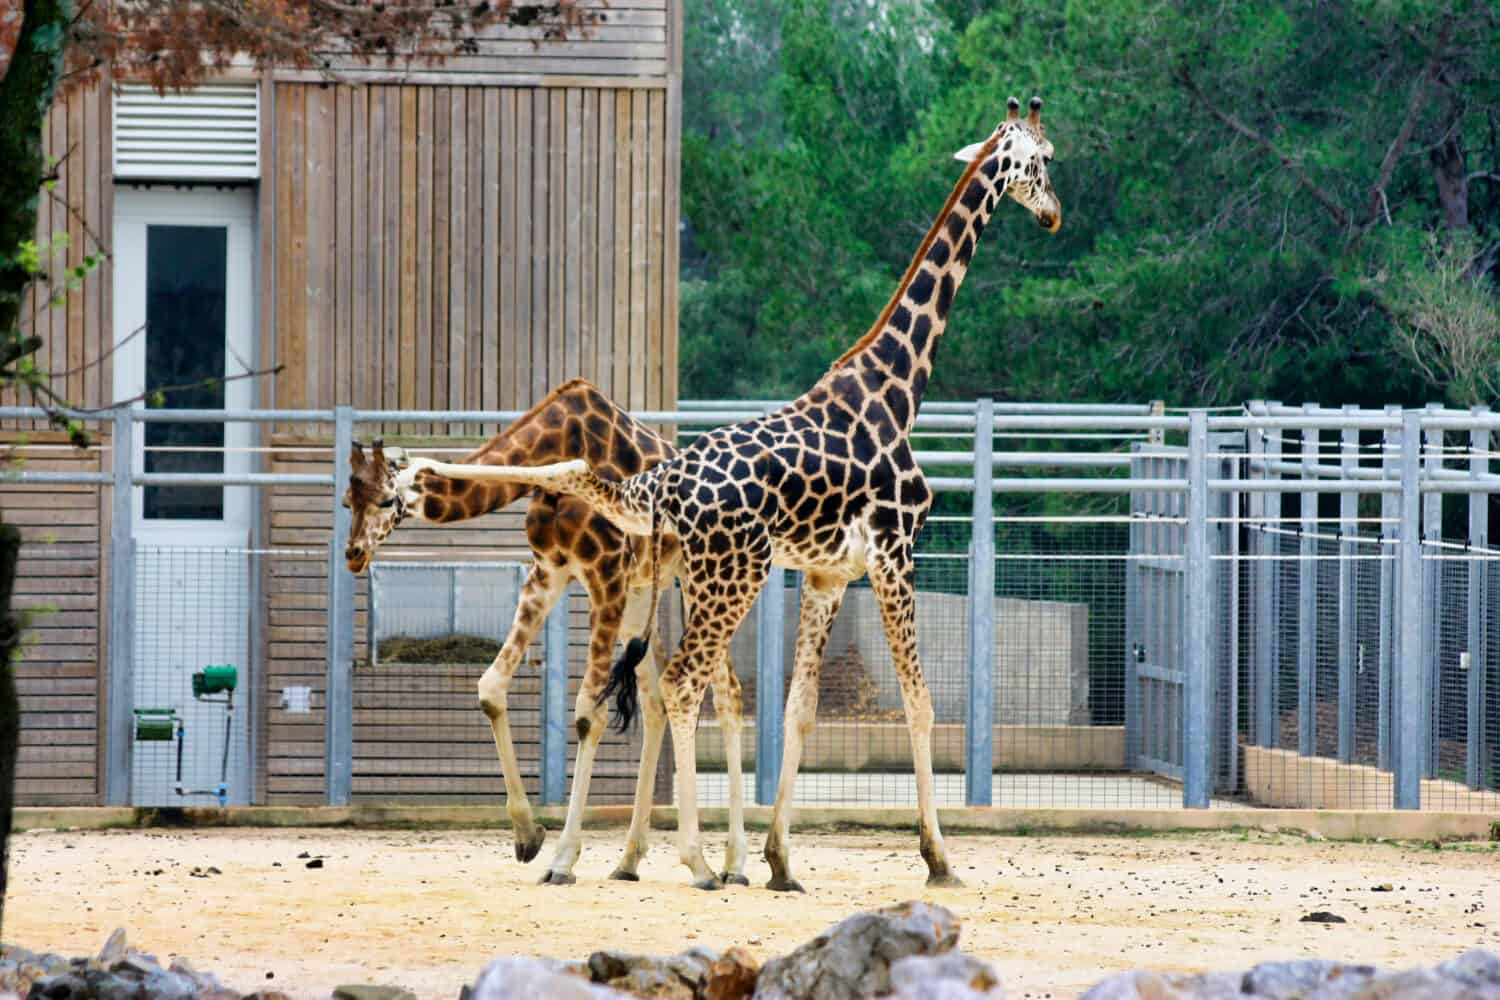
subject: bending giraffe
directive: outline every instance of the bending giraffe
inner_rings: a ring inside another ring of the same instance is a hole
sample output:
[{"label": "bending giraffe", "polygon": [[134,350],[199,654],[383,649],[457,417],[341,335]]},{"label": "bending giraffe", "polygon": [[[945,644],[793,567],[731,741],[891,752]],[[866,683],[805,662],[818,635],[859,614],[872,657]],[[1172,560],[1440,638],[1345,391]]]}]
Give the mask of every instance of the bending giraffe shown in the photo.
[{"label": "bending giraffe", "polygon": [[[379,545],[407,518],[447,525],[501,509],[527,493],[533,494],[525,522],[532,561],[505,644],[478,683],[480,705],[490,722],[504,779],[517,859],[526,862],[538,855],[546,830],[536,823],[521,779],[508,721],[507,696],[514,673],[550,611],[573,579],[589,593],[591,634],[587,666],[574,709],[579,746],[563,832],[542,884],[571,884],[582,841],[582,823],[595,755],[607,721],[604,693],[610,682],[610,658],[618,642],[643,635],[655,604],[654,589],[679,573],[680,555],[675,539],[659,540],[660,578],[655,580],[648,540],[624,534],[580,499],[537,492],[531,486],[450,478],[434,471],[428,458],[393,463],[377,441],[369,458],[358,444],[350,454],[351,474],[344,502],[353,512],[345,555],[350,571],[362,573]],[[462,462],[493,465],[578,459],[616,478],[631,476],[675,454],[670,444],[636,421],[587,381],[577,378],[556,389],[512,425],[466,457]],[[645,650],[637,645],[616,667],[625,725],[639,703],[644,719],[643,743],[631,822],[623,858],[610,878],[636,881],[637,866],[646,849],[654,778],[666,718],[655,664],[635,672]],[[713,671],[715,705],[729,755],[730,832],[722,880],[746,885],[741,762],[742,703],[740,686],[726,654]]]},{"label": "bending giraffe", "polygon": [[476,468],[438,471],[491,481],[521,482],[584,498],[601,514],[630,534],[676,536],[683,550],[683,586],[692,603],[682,638],[661,677],[678,771],[679,854],[700,888],[717,888],[720,882],[703,859],[699,839],[693,738],[702,695],[773,563],[805,573],[779,787],[765,849],[773,890],[801,890],[791,873],[788,840],[792,792],[803,746],[814,725],[818,674],[829,629],[850,581],[868,573],[899,678],[911,741],[919,804],[919,842],[931,886],[956,886],[938,825],[931,762],[932,702],[917,655],[913,547],[933,500],[908,443],[955,293],[965,276],[975,245],[1003,195],[1021,203],[1049,233],[1060,228],[1061,210],[1047,173],[1054,147],[1043,136],[1039,99],[1023,121],[1016,99],[990,137],[955,154],[967,164],[885,308],[872,326],[809,391],[777,412],[702,435],[672,458],[622,482],[600,474],[585,458],[542,467]]}]

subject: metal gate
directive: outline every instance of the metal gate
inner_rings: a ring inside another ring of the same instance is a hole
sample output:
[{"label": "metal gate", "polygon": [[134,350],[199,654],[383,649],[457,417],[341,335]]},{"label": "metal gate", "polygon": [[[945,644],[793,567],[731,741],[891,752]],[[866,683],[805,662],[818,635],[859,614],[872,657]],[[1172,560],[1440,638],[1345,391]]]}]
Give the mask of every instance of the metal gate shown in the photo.
[{"label": "metal gate", "polygon": [[[1131,492],[1129,546],[1126,576],[1126,753],[1129,766],[1182,781],[1184,756],[1185,598],[1187,495],[1179,490]],[[1211,753],[1210,768],[1216,790],[1233,790],[1238,784],[1239,653],[1235,627],[1239,617],[1240,584],[1236,570],[1239,540],[1235,517],[1240,499],[1239,493],[1209,493],[1209,585],[1215,595],[1209,624],[1212,689]],[[1134,445],[1131,466],[1132,479],[1188,479],[1187,449],[1150,443]],[[1236,478],[1237,453],[1243,453],[1243,434],[1213,434],[1209,440],[1209,478]]]}]

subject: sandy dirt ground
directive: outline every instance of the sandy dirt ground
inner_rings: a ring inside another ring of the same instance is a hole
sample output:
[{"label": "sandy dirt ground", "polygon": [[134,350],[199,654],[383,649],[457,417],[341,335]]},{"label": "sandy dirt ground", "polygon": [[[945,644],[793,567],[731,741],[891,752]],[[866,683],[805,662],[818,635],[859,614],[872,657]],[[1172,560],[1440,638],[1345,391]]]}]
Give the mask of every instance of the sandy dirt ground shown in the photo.
[{"label": "sandy dirt ground", "polygon": [[[612,830],[589,833],[574,887],[535,886],[554,838],[531,866],[515,862],[508,832],[244,830],[24,833],[14,843],[6,939],[36,949],[74,955],[96,951],[113,927],[126,926],[133,944],[163,959],[180,953],[243,992],[272,986],[299,998],[324,998],[341,982],[401,983],[423,998],[454,998],[490,957],[514,953],[581,959],[602,946],[663,954],[697,944],[721,948],[740,943],[763,959],[791,950],[850,913],[916,897],[942,902],[964,921],[960,946],[999,965],[1009,997],[1071,997],[1111,972],[1132,968],[1187,970],[1245,967],[1270,958],[1328,957],[1392,965],[1433,963],[1474,947],[1500,948],[1500,845],[1335,844],[1264,832],[1122,838],[951,836],[949,850],[967,889],[928,892],[913,837],[893,833],[793,835],[794,864],[808,895],[782,896],[759,888],[769,873],[757,855],[748,869],[755,886],[710,893],[691,890],[666,833],[656,832],[638,884],[607,881],[622,835]],[[1298,922],[1311,910],[1333,911],[1349,921],[1339,926]],[[722,857],[722,835],[709,834],[710,858]],[[760,849],[762,834],[751,833],[751,852]],[[311,870],[304,854],[324,861]]]}]

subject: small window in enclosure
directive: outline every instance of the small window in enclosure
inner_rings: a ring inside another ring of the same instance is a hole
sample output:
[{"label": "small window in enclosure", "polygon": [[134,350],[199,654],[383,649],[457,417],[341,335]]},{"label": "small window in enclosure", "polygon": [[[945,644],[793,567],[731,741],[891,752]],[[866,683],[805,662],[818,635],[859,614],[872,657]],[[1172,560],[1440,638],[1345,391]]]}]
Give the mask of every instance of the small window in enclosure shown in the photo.
[{"label": "small window in enclosure", "polygon": [[518,563],[476,562],[472,563],[375,563],[370,571],[369,637],[372,663],[407,662],[478,663],[492,660],[510,629],[526,568]]},{"label": "small window in enclosure", "polygon": [[[225,405],[227,261],[227,226],[149,225],[146,230],[147,256],[146,281],[146,375],[150,386],[173,388],[158,401],[167,409],[221,409]],[[150,423],[145,426],[146,473],[218,473],[223,471],[224,425],[205,423]],[[145,487],[143,517],[164,520],[220,520],[223,516],[223,488],[215,486]]]}]

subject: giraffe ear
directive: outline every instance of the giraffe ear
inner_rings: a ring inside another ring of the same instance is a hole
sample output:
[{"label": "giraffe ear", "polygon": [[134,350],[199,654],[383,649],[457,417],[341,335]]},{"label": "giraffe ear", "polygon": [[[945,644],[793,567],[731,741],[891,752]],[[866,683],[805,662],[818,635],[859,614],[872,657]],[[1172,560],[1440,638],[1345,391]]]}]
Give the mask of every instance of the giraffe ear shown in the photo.
[{"label": "giraffe ear", "polygon": [[967,146],[953,154],[955,159],[966,163],[971,162],[976,159],[986,142],[978,142]]},{"label": "giraffe ear", "polygon": [[406,468],[409,464],[409,459],[403,448],[397,447],[393,447],[385,452],[386,460],[390,467],[398,471]]}]

